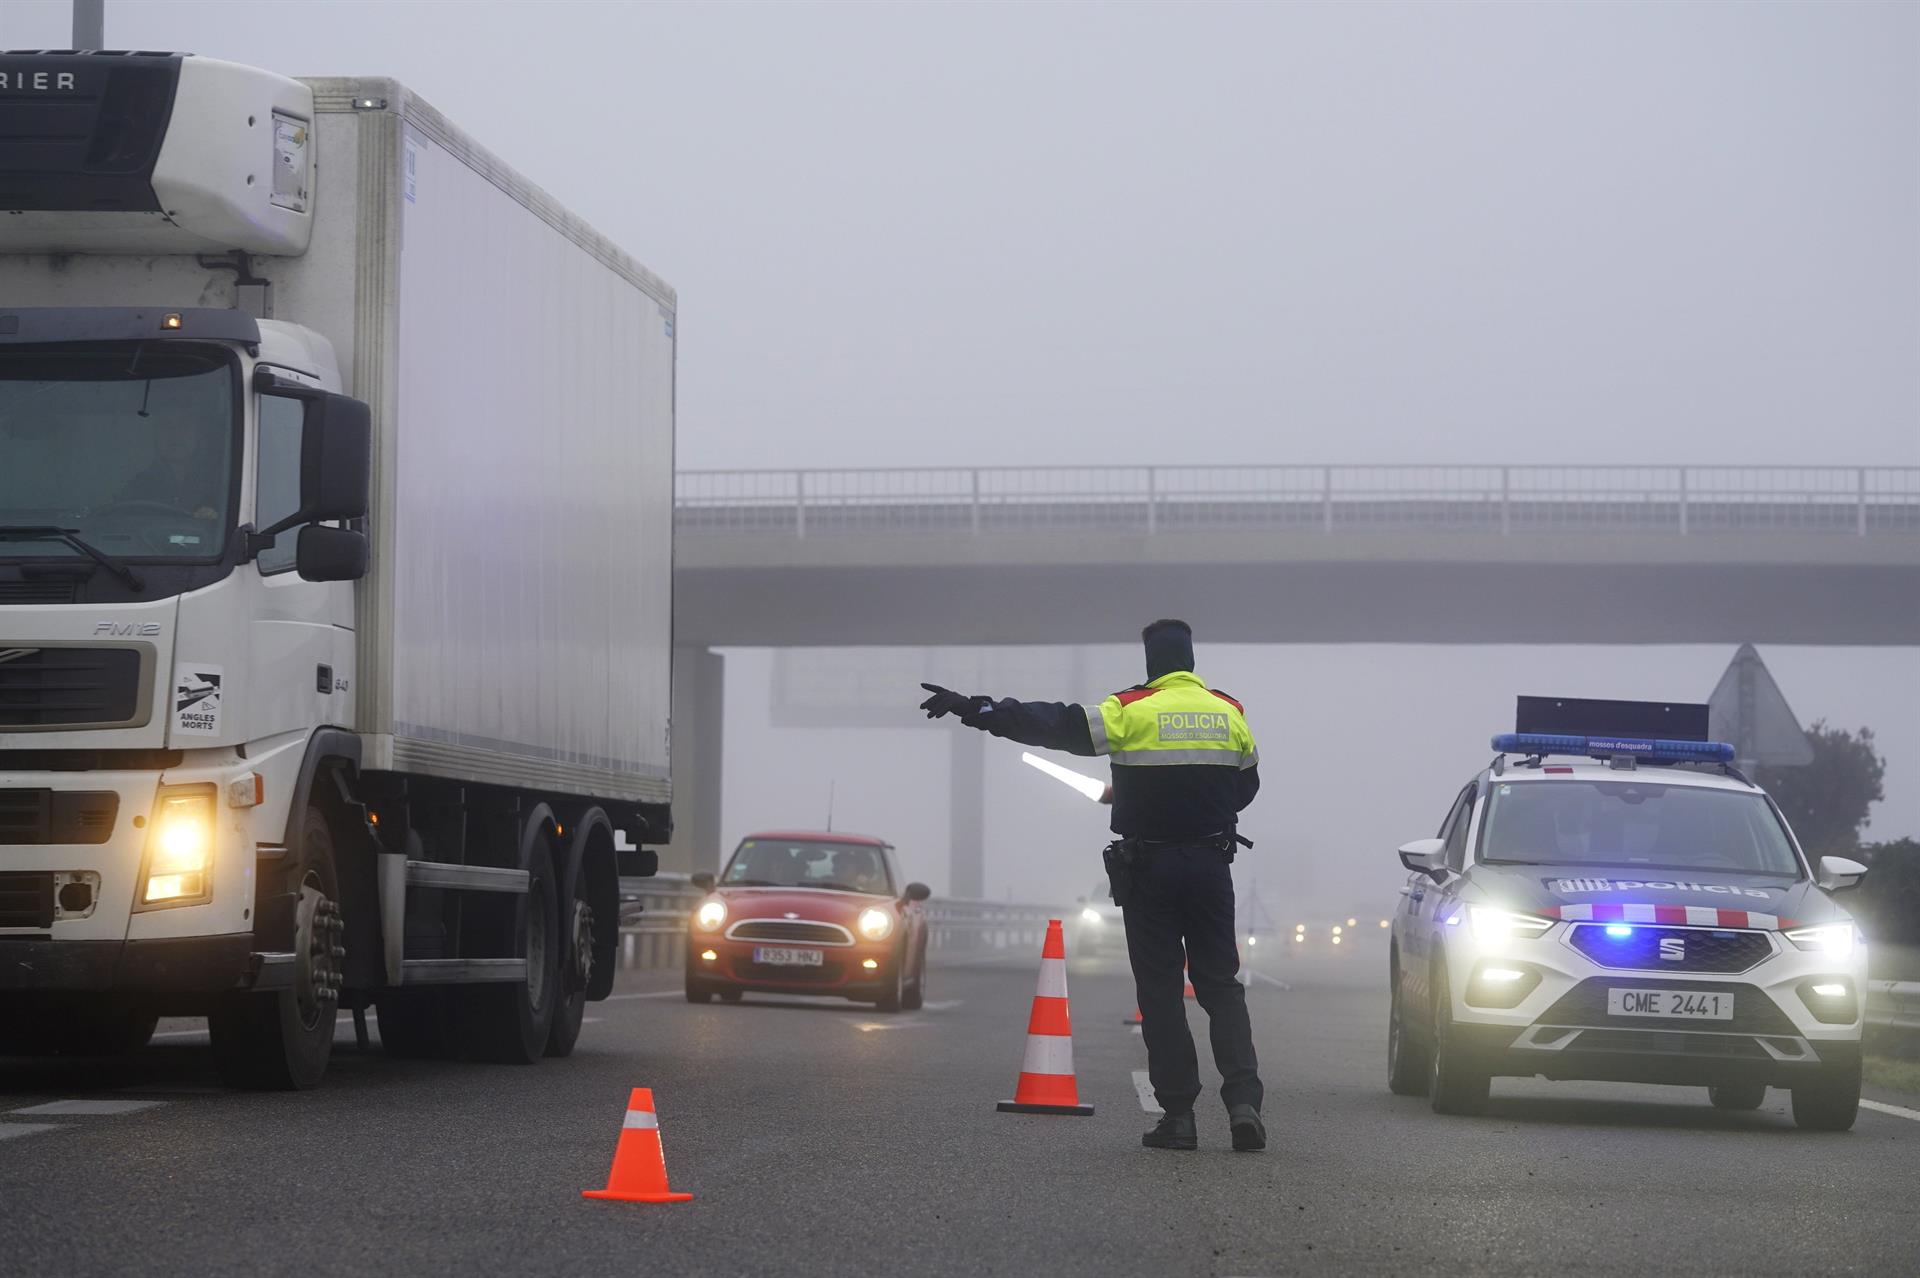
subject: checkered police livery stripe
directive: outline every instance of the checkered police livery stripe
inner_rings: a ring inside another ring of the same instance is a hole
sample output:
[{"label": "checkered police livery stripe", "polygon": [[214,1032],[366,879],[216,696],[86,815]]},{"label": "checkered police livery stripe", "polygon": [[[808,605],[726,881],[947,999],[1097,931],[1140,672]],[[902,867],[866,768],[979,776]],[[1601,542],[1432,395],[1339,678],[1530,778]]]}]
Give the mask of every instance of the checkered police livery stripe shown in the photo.
[{"label": "checkered police livery stripe", "polygon": [[1542,916],[1567,921],[1613,922],[1762,930],[1785,930],[1796,926],[1795,921],[1763,913],[1713,907],[1598,903],[1548,907],[1538,911]]}]

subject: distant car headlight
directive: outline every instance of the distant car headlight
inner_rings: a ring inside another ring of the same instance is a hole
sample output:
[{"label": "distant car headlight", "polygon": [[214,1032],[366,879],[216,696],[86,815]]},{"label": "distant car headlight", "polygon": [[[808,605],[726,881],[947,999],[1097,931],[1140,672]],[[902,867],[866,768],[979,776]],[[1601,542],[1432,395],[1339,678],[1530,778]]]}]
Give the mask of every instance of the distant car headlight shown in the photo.
[{"label": "distant car headlight", "polygon": [[1490,907],[1476,905],[1469,907],[1469,922],[1475,938],[1483,944],[1502,942],[1513,939],[1530,939],[1539,936],[1554,925],[1552,920]]},{"label": "distant car headlight", "polygon": [[878,941],[886,939],[891,933],[896,923],[891,912],[875,907],[869,907],[861,912],[858,917],[856,926],[861,935],[867,940]]},{"label": "distant car headlight", "polygon": [[1082,922],[1089,925],[1097,926],[1104,923],[1104,918],[1098,910],[1090,906],[1083,909],[1080,916]]},{"label": "distant car headlight", "polygon": [[1851,956],[1856,944],[1855,928],[1850,922],[1797,929],[1785,933],[1786,938],[1801,950],[1821,952],[1835,958],[1845,959]]},{"label": "distant car headlight", "polygon": [[710,898],[702,903],[698,908],[695,915],[695,925],[699,930],[709,932],[718,930],[726,919],[727,909],[724,901],[717,898]]}]

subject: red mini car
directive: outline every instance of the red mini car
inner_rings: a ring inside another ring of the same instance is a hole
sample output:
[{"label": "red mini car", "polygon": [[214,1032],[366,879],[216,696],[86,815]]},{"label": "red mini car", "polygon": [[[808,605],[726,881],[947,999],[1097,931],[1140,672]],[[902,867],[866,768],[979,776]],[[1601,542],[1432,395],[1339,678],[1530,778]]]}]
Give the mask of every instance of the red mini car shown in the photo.
[{"label": "red mini car", "polygon": [[746,991],[837,996],[874,1003],[883,1011],[919,1009],[925,998],[927,933],[923,903],[931,893],[924,884],[904,882],[892,846],[877,838],[843,833],[769,832],[745,837],[719,877],[695,874],[693,884],[709,893],[694,908],[689,921],[685,989],[689,1002],[705,1003],[715,995],[736,1002]]}]

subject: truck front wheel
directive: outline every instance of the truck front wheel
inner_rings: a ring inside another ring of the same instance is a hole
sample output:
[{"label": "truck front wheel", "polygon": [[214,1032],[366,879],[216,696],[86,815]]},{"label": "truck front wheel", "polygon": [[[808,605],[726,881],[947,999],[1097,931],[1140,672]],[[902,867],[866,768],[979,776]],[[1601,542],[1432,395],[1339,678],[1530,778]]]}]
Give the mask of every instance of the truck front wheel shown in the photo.
[{"label": "truck front wheel", "polygon": [[302,832],[303,869],[299,880],[294,943],[295,971],[291,987],[273,992],[229,994],[208,1018],[216,1066],[223,1080],[235,1087],[265,1090],[303,1090],[316,1086],[326,1071],[333,1045],[344,959],[344,924],[339,905],[333,838],[323,813],[310,805],[304,813]]}]

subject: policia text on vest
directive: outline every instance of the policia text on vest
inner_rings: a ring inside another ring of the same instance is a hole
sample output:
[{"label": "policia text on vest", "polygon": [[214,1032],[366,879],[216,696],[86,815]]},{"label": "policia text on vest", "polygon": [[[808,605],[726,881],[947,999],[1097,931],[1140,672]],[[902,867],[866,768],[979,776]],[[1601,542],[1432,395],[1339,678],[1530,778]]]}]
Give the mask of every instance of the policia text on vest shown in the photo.
[{"label": "policia text on vest", "polygon": [[1192,1109],[1201,1089],[1196,1053],[1185,1019],[1182,988],[1188,977],[1211,1023],[1211,1039],[1235,1149],[1263,1149],[1262,1092],[1239,967],[1231,871],[1238,816],[1259,791],[1258,751],[1240,702],[1207,686],[1194,672],[1191,631],[1184,622],[1164,620],[1143,630],[1148,681],[1090,706],[968,696],[932,685],[921,707],[931,719],[953,713],[967,726],[1028,745],[1111,759],[1112,850],[1132,881],[1123,889],[1115,876],[1116,900],[1123,912],[1152,1084],[1165,1116],[1142,1140],[1153,1148],[1192,1149],[1198,1143]]}]

